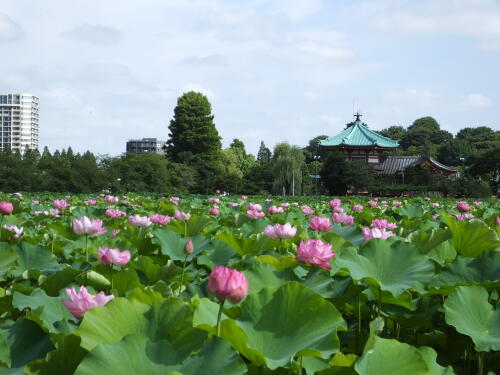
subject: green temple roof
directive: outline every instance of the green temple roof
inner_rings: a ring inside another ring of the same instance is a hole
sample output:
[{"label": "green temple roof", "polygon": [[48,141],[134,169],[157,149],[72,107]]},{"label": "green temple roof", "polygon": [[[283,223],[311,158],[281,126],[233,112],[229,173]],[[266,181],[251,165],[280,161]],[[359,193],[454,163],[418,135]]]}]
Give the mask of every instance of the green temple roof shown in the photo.
[{"label": "green temple roof", "polygon": [[355,121],[349,123],[347,128],[339,134],[320,141],[320,146],[324,147],[347,146],[376,146],[384,148],[396,148],[399,146],[399,142],[383,136],[369,129],[360,119],[361,116],[358,112],[355,116]]}]

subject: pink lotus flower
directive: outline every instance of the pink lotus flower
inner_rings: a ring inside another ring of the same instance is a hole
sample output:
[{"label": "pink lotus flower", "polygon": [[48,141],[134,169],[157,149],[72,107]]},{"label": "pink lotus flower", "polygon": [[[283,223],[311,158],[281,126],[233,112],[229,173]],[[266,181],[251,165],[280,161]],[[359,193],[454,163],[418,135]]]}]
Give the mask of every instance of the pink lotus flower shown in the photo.
[{"label": "pink lotus flower", "polygon": [[151,225],[152,223],[150,219],[146,216],[135,215],[129,217],[129,223],[133,226],[143,227],[147,227]]},{"label": "pink lotus flower", "polygon": [[220,212],[217,206],[214,206],[210,208],[209,213],[210,215],[215,216],[219,216],[220,214]]},{"label": "pink lotus flower", "polygon": [[192,216],[188,213],[185,213],[179,210],[175,210],[174,217],[176,220],[187,221]]},{"label": "pink lotus flower", "polygon": [[16,239],[20,237],[22,235],[23,231],[23,227],[18,228],[16,225],[4,225],[3,227],[7,230],[14,233],[14,234],[12,237]]},{"label": "pink lotus flower", "polygon": [[297,261],[309,264],[314,265],[327,270],[331,269],[331,265],[327,262],[334,257],[335,253],[333,252],[330,244],[319,240],[308,239],[307,241],[301,241],[297,249],[298,254]]},{"label": "pink lotus flower", "polygon": [[262,211],[262,206],[259,204],[249,203],[247,209],[249,210]]},{"label": "pink lotus flower", "polygon": [[437,207],[436,208],[440,206],[439,203],[435,202],[436,203],[431,203],[432,208],[433,207]]},{"label": "pink lotus flower", "polygon": [[286,203],[282,203],[281,206],[281,207],[285,208],[285,209],[289,207],[289,203],[285,202]]},{"label": "pink lotus flower", "polygon": [[429,197],[424,197],[424,200],[429,201],[432,199]]},{"label": "pink lotus flower", "polygon": [[248,281],[243,273],[233,269],[222,266],[215,266],[208,279],[207,289],[209,293],[216,296],[221,302],[227,299],[232,303],[237,303],[244,299],[248,293]]},{"label": "pink lotus flower", "polygon": [[234,208],[239,207],[239,204],[235,202],[230,202],[229,205]]},{"label": "pink lotus flower", "polygon": [[13,194],[19,197],[23,197],[23,194],[19,192],[17,192]]},{"label": "pink lotus flower", "polygon": [[97,203],[97,201],[95,200],[86,200],[83,202],[87,205],[96,205]]},{"label": "pink lotus flower", "polygon": [[66,289],[67,294],[71,299],[71,301],[66,300],[62,300],[62,302],[69,311],[77,318],[82,318],[85,313],[86,312],[94,308],[99,306],[103,306],[115,297],[112,295],[106,296],[104,292],[100,292],[97,296],[91,296],[88,292],[85,286],[81,286],[78,295],[74,288],[70,288]]},{"label": "pink lotus flower", "polygon": [[337,199],[332,199],[329,203],[329,204],[332,209],[336,207],[340,207],[342,203],[341,200],[336,198]]},{"label": "pink lotus flower", "polygon": [[154,214],[149,217],[152,223],[164,226],[165,224],[166,226],[171,219],[172,219],[170,216],[158,214]]},{"label": "pink lotus flower", "polygon": [[13,211],[13,207],[12,203],[4,201],[3,201],[1,202],[0,203],[0,213],[4,215],[10,215]]},{"label": "pink lotus flower", "polygon": [[461,221],[465,220],[469,220],[475,217],[473,215],[469,213],[466,213],[461,215],[456,214],[453,216],[455,216],[457,220]]},{"label": "pink lotus flower", "polygon": [[180,201],[180,198],[178,197],[172,197],[174,196],[170,197],[169,199],[173,204],[178,205]]},{"label": "pink lotus flower", "polygon": [[374,238],[386,239],[390,237],[395,235],[394,233],[386,230],[387,229],[371,228],[366,228],[366,227],[362,229],[362,235],[365,241],[367,241]]},{"label": "pink lotus flower", "polygon": [[297,229],[297,228],[292,226],[290,223],[287,223],[283,225],[279,224],[275,224],[274,226],[270,225],[266,226],[263,232],[267,236],[273,238],[292,238],[296,235]]},{"label": "pink lotus flower", "polygon": [[471,203],[475,206],[477,206],[481,205],[482,202],[479,201],[475,201]]},{"label": "pink lotus flower", "polygon": [[53,203],[53,207],[56,209],[61,210],[59,211],[65,210],[68,206],[69,208],[69,203],[64,200],[54,200]]},{"label": "pink lotus flower", "polygon": [[73,230],[75,234],[81,235],[85,234],[98,236],[103,234],[107,232],[107,228],[102,226],[102,220],[96,219],[90,220],[88,217],[84,216],[79,219],[75,218],[73,220]]},{"label": "pink lotus flower", "polygon": [[244,195],[242,195],[241,198],[243,200],[247,200],[248,198],[248,196]]},{"label": "pink lotus flower", "polygon": [[333,210],[335,213],[343,213],[344,211],[342,207],[334,207]]},{"label": "pink lotus flower", "polygon": [[432,215],[432,219],[435,220],[441,215],[438,214],[434,214],[436,215]]},{"label": "pink lotus flower", "polygon": [[221,193],[220,189],[216,189],[215,192],[216,194],[220,194]]},{"label": "pink lotus flower", "polygon": [[115,196],[107,195],[105,195],[104,198],[105,202],[110,203],[117,203],[119,200],[119,198]]},{"label": "pink lotus flower", "polygon": [[362,205],[357,204],[355,205],[354,205],[352,209],[354,210],[352,211],[362,211],[364,209]]},{"label": "pink lotus flower", "polygon": [[268,198],[264,200],[266,201],[264,202],[268,203],[272,202],[272,199],[270,198]]},{"label": "pink lotus flower", "polygon": [[470,208],[467,202],[461,201],[457,202],[456,203],[456,208],[461,212],[467,212],[471,209]]},{"label": "pink lotus flower", "polygon": [[369,200],[367,203],[367,205],[371,207],[372,208],[373,208],[377,207],[378,203],[376,199],[374,200]]},{"label": "pink lotus flower", "polygon": [[207,201],[209,201],[209,203],[215,204],[220,203],[220,199],[216,198],[211,198]]},{"label": "pink lotus flower", "polygon": [[115,238],[117,237],[117,233],[118,234],[122,231],[119,229],[115,229],[113,230],[112,231],[112,232],[110,236],[111,238]]},{"label": "pink lotus flower", "polygon": [[284,211],[283,207],[279,207],[279,208],[273,205],[268,208],[268,212],[271,216],[272,215],[280,213],[283,213]]},{"label": "pink lotus flower", "polygon": [[106,265],[113,264],[119,266],[123,266],[127,264],[131,259],[131,255],[129,250],[120,251],[120,249],[114,248],[101,248],[100,246],[98,253],[98,257],[101,263]]},{"label": "pink lotus flower", "polygon": [[398,201],[393,201],[392,204],[395,208],[396,207],[402,206],[402,202]]},{"label": "pink lotus flower", "polygon": [[114,209],[109,207],[109,208],[106,209],[105,214],[107,217],[112,218],[119,218],[127,215],[126,212],[124,212],[118,209]]},{"label": "pink lotus flower", "polygon": [[316,217],[311,218],[309,224],[311,229],[315,231],[327,232],[328,231],[332,229],[329,218],[322,217],[318,216],[314,216]]},{"label": "pink lotus flower", "polygon": [[35,205],[38,205],[40,202],[37,200],[33,200],[32,199],[31,204]]},{"label": "pink lotus flower", "polygon": [[385,219],[374,219],[371,224],[371,228],[386,229],[393,229],[397,228],[397,224],[389,222]]},{"label": "pink lotus flower", "polygon": [[261,211],[255,210],[247,210],[246,215],[248,217],[255,219],[257,219],[265,217],[265,213]]},{"label": "pink lotus flower", "polygon": [[350,215],[348,215],[344,213],[334,213],[333,216],[333,222],[340,224],[348,225],[349,226],[354,224],[354,217]]},{"label": "pink lotus flower", "polygon": [[307,205],[303,205],[302,207],[301,205],[301,209],[304,215],[313,215],[315,212],[312,208]]}]

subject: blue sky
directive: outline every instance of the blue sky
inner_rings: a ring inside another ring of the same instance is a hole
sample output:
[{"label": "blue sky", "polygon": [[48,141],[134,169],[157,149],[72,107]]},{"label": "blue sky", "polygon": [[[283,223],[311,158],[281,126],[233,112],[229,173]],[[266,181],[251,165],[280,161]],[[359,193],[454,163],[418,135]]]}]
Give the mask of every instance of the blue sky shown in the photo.
[{"label": "blue sky", "polygon": [[204,92],[212,103],[216,125],[226,147],[235,136],[244,141],[249,152],[256,154],[261,139],[270,147],[283,140],[303,147],[313,136],[337,134],[352,117],[353,110],[360,110],[369,126],[375,130],[394,125],[409,126],[417,117],[434,116],[444,129],[455,133],[463,127],[485,125],[500,130],[500,0],[388,0],[366,1],[304,0],[71,0],[0,0],[0,43],[1,57],[0,92],[29,92],[41,98],[41,145],[53,149],[71,146],[75,151],[91,150],[95,153],[117,155],[125,150],[125,143],[129,138],[156,137],[166,140],[177,97],[187,90]]}]

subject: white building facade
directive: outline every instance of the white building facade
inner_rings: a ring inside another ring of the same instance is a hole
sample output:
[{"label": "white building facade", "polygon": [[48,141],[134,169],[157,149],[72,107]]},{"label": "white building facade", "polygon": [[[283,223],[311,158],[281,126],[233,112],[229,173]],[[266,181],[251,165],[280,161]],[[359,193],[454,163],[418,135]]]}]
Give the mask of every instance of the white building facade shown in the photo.
[{"label": "white building facade", "polygon": [[18,151],[24,152],[26,148],[34,149],[38,149],[39,145],[39,98],[30,94],[0,94],[0,149],[9,148],[13,151]]}]

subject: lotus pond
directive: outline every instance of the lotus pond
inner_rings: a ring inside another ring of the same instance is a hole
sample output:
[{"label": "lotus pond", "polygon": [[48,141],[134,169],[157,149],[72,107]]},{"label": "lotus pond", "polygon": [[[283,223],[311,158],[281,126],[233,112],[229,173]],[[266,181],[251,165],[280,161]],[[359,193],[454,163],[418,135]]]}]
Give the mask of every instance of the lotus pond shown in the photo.
[{"label": "lotus pond", "polygon": [[500,203],[496,200],[459,202],[437,198],[387,199],[349,198],[286,198],[210,196],[154,197],[129,194],[117,197],[100,195],[86,196],[0,194],[0,309],[0,374],[78,375],[141,374],[168,375],[223,374],[227,375],[342,374],[378,375],[403,374],[500,374]]}]

